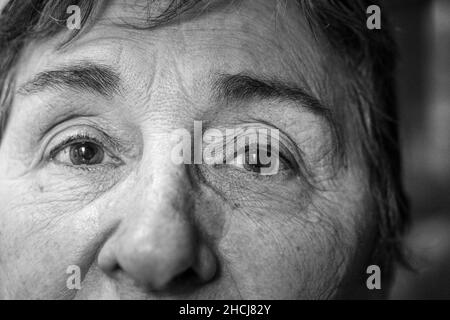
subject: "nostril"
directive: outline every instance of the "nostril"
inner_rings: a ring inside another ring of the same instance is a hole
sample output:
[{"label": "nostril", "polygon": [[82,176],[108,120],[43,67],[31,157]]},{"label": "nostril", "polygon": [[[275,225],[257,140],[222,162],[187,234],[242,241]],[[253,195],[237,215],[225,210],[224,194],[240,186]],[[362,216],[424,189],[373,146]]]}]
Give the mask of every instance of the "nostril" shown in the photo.
[{"label": "nostril", "polygon": [[174,278],[172,282],[174,284],[186,285],[187,284],[196,284],[200,282],[200,280],[196,272],[191,268],[188,269],[175,277]]},{"label": "nostril", "polygon": [[103,268],[103,270],[110,278],[115,279],[117,276],[122,270],[121,266],[117,263],[112,263],[114,264],[110,264],[107,269],[105,268]]},{"label": "nostril", "polygon": [[[188,269],[177,275],[171,279],[171,281],[157,291],[164,291],[168,293],[175,294],[181,294],[191,292],[200,287],[203,283],[194,269],[188,267]],[[150,291],[155,291],[154,286]]]},{"label": "nostril", "polygon": [[182,294],[192,292],[208,283],[213,281],[216,277],[218,272],[218,264],[215,256],[211,250],[203,243],[199,243],[196,249],[196,259],[188,264],[184,264],[187,268],[177,274],[176,272],[172,273],[173,277],[169,280],[161,291],[169,292],[175,294]]},{"label": "nostril", "polygon": [[98,256],[97,257],[97,264],[104,273],[113,278],[121,268],[121,266],[119,265],[112,246],[110,243],[107,243],[101,250]]}]

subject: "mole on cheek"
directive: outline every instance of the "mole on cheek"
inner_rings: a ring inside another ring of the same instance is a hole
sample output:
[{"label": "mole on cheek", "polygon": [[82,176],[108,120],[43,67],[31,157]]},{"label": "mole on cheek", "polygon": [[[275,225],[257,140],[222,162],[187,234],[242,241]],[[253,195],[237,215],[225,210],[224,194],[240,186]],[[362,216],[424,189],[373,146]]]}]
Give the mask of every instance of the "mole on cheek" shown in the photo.
[{"label": "mole on cheek", "polygon": [[37,187],[40,193],[43,193],[44,191],[44,186],[42,185],[38,185]]}]

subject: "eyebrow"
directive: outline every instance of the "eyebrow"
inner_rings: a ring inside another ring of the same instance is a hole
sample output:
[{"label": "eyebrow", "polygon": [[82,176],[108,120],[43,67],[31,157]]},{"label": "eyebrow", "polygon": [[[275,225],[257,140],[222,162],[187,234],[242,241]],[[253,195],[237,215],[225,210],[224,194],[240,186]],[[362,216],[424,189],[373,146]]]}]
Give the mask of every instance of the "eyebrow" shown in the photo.
[{"label": "eyebrow", "polygon": [[246,74],[237,74],[231,75],[222,73],[214,83],[213,88],[215,98],[220,101],[233,102],[243,102],[255,100],[273,99],[293,101],[315,114],[323,118],[333,128],[336,124],[333,118],[330,108],[324,105],[321,101],[314,97],[304,89],[294,84],[288,83],[279,79],[266,79]]},{"label": "eyebrow", "polygon": [[17,93],[25,96],[34,94],[48,90],[76,90],[94,93],[102,96],[109,97],[119,93],[121,89],[121,78],[119,73],[110,66],[91,62],[80,62],[76,64],[68,66],[62,66],[54,70],[44,71],[38,74],[32,79],[18,88]]},{"label": "eyebrow", "polygon": [[[337,131],[337,124],[332,115],[330,109],[302,88],[296,85],[277,79],[268,79],[247,74],[220,74],[213,85],[213,94],[217,100],[224,100],[228,103],[232,102],[271,99],[288,100],[293,101],[325,120],[335,135]],[[69,66],[63,66],[57,69],[39,73],[31,80],[27,82],[18,89],[18,93],[22,95],[29,95],[48,90],[78,90],[110,97],[120,92],[122,87],[120,74],[110,66],[86,61],[82,61]]]}]

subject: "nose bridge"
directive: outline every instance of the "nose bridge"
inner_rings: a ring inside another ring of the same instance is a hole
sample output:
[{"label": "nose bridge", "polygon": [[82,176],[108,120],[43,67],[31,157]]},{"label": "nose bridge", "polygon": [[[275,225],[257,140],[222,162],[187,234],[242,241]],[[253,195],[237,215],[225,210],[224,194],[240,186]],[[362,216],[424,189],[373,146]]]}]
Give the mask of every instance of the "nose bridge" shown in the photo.
[{"label": "nose bridge", "polygon": [[189,213],[192,206],[192,198],[190,195],[190,190],[192,190],[192,185],[186,165],[177,165],[172,163],[170,159],[163,158],[159,164],[153,166],[152,175],[153,179],[148,182],[152,186],[142,186],[142,190],[149,190],[146,196],[152,197],[149,199],[143,199],[145,202],[149,200],[158,204],[170,206],[173,210],[170,211],[181,213],[182,210],[187,214]]},{"label": "nose bridge", "polygon": [[[166,220],[166,219],[173,220],[174,219],[180,222],[184,221],[186,222],[191,214],[194,203],[190,193],[192,187],[187,170],[184,165],[175,165],[164,159],[158,164],[153,164],[150,174],[142,173],[142,177],[136,187],[136,193],[138,196],[134,199],[140,208],[137,212],[144,220],[148,218]],[[128,218],[133,219],[133,215]]]},{"label": "nose bridge", "polygon": [[174,218],[184,220],[188,218],[191,213],[193,202],[190,193],[192,186],[186,165],[178,165],[171,161],[170,152],[171,145],[167,143],[168,139],[166,135],[159,135],[154,139],[158,141],[153,143],[144,157],[140,167],[137,173],[137,182],[134,187],[136,196],[135,201],[142,208],[137,213],[143,216],[151,216],[155,217],[163,214],[158,218],[165,219],[170,219]]}]

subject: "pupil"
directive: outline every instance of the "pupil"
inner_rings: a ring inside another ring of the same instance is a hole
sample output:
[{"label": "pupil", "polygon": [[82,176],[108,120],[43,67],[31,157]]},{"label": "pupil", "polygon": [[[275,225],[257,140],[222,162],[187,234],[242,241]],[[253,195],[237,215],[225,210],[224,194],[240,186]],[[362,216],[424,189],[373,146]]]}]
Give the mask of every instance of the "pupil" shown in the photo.
[{"label": "pupil", "polygon": [[72,146],[70,150],[70,154],[71,162],[75,165],[92,164],[96,164],[101,162],[102,155],[100,149],[95,145],[91,143],[79,143]]},{"label": "pupil", "polygon": [[[248,149],[249,148],[247,148],[245,156],[245,162],[244,167],[248,169],[246,170],[252,171],[256,173],[260,173],[262,168],[265,168],[270,167],[270,163],[266,164],[262,164],[260,161],[259,152],[259,148],[257,148],[256,153],[250,153]],[[271,153],[269,150],[268,155],[269,157]]]}]

